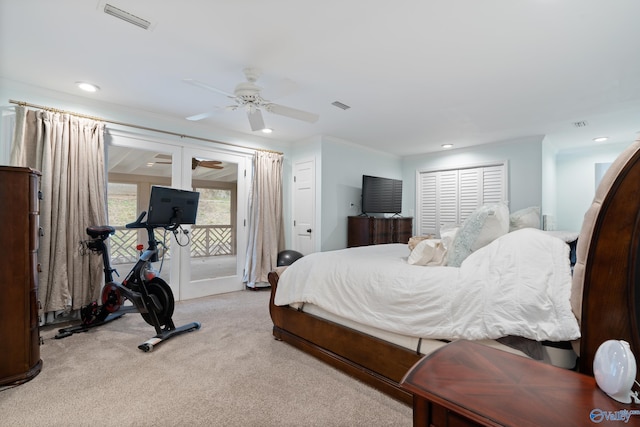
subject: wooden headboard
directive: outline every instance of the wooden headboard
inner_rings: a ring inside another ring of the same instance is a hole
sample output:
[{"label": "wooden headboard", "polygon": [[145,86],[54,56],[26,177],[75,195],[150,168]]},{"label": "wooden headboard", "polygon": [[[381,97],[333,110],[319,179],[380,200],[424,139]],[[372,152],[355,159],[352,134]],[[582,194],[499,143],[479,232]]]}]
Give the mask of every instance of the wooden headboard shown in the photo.
[{"label": "wooden headboard", "polygon": [[[627,148],[610,167],[597,190],[593,203],[586,214],[578,242],[576,263],[574,274],[572,295],[581,295],[583,298],[572,298],[572,307],[581,323],[582,336],[579,347],[579,371],[592,375],[595,352],[603,342],[610,339],[628,341],[637,361],[640,354],[639,314],[640,306],[639,278],[640,212],[640,139]],[[581,287],[583,292],[574,292]]]}]

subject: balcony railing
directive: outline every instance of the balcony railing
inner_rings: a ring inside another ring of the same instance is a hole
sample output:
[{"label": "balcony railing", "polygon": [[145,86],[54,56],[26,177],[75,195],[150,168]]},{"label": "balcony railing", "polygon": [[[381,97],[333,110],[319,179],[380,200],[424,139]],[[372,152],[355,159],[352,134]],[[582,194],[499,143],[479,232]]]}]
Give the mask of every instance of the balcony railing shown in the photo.
[{"label": "balcony railing", "polygon": [[[191,239],[190,253],[193,258],[235,254],[235,236],[232,225],[193,225],[189,235]],[[123,226],[115,226],[116,233],[109,238],[109,248],[112,264],[116,265],[136,262],[139,256],[136,246],[141,243],[147,246],[147,239],[146,230],[128,229]],[[165,258],[170,258],[171,252],[171,247],[175,242],[171,232],[164,233],[164,229],[156,229],[156,239],[166,245]],[[187,240],[183,234],[178,237]]]}]

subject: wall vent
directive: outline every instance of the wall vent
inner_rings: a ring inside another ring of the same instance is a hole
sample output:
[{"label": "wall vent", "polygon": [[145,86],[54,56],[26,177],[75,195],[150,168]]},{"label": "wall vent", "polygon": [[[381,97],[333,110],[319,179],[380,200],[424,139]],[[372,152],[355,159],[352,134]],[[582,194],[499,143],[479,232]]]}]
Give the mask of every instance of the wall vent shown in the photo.
[{"label": "wall vent", "polygon": [[344,110],[351,108],[351,107],[345,104],[338,101],[333,101],[331,105],[333,105]]},{"label": "wall vent", "polygon": [[104,5],[104,12],[110,15],[120,19],[137,26],[146,30],[151,26],[151,22],[116,7],[108,3]]}]

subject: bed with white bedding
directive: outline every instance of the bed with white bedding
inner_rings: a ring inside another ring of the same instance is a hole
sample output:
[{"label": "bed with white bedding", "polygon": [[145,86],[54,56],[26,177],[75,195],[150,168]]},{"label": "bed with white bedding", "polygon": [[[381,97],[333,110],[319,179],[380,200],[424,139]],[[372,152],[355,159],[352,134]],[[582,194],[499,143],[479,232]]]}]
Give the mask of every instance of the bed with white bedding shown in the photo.
[{"label": "bed with white bedding", "polygon": [[383,330],[407,336],[449,340],[460,339],[478,340],[499,338],[511,335],[538,341],[567,341],[580,338],[579,326],[570,306],[571,278],[568,246],[564,241],[534,229],[522,229],[505,235],[473,253],[459,267],[410,265],[407,261],[409,251],[406,244],[393,244],[358,247],[309,255],[300,259],[280,276],[274,304],[298,307],[309,302],[334,315]]},{"label": "bed with white bedding", "polygon": [[[640,225],[636,219],[640,210],[640,145],[636,143],[611,167],[586,218],[578,242],[577,275],[571,276],[568,245],[561,239],[536,229],[524,229],[506,233],[480,248],[468,248],[459,266],[409,265],[407,245],[379,245],[313,254],[302,258],[289,267],[272,272],[268,277],[272,287],[270,306],[275,336],[408,403],[412,398],[397,385],[408,369],[426,353],[450,340],[471,339],[504,347],[505,341],[515,338],[535,343],[571,341],[580,355],[578,368],[588,374],[595,350],[605,336],[626,339],[640,354],[640,342],[634,304],[627,303],[634,298],[637,249],[640,245]],[[601,315],[604,307],[611,312]]]}]

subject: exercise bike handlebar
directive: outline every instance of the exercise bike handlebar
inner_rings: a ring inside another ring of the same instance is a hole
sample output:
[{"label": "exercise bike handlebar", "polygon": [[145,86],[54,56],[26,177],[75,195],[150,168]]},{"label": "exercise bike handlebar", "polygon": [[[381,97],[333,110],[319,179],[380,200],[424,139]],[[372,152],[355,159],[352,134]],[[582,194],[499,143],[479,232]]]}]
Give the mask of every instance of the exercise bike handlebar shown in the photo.
[{"label": "exercise bike handlebar", "polygon": [[146,211],[142,211],[138,218],[133,222],[131,223],[126,224],[125,227],[129,229],[138,228],[148,228],[148,226],[146,222],[142,222],[143,218],[145,217],[147,212]]},{"label": "exercise bike handlebar", "polygon": [[176,229],[181,226],[180,216],[181,212],[179,208],[174,208],[175,212],[175,220],[171,224],[157,225],[151,225],[146,222],[141,222],[147,213],[146,211],[142,211],[138,218],[134,222],[126,224],[125,227],[129,229],[143,228],[148,230],[150,232],[156,228],[164,228],[168,230],[172,231]]}]

